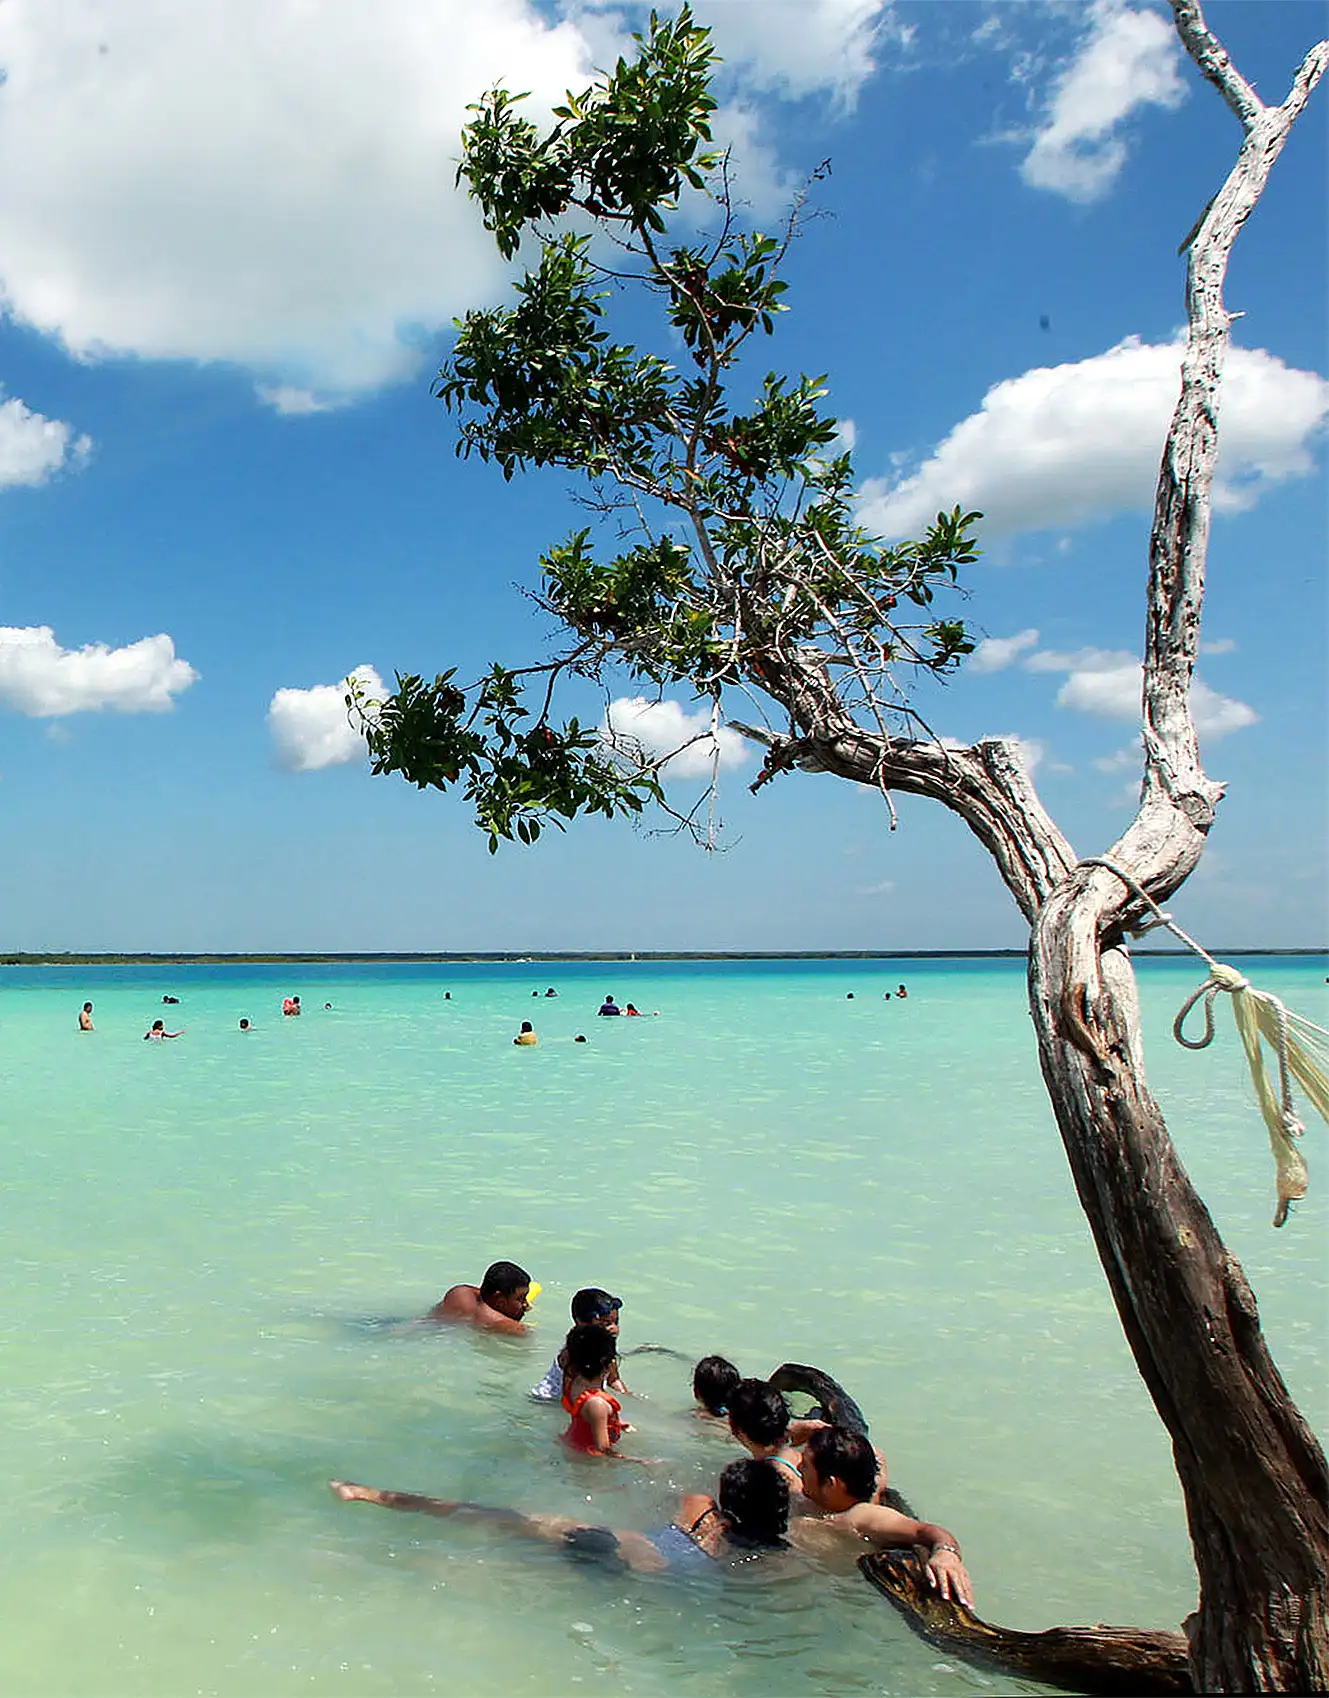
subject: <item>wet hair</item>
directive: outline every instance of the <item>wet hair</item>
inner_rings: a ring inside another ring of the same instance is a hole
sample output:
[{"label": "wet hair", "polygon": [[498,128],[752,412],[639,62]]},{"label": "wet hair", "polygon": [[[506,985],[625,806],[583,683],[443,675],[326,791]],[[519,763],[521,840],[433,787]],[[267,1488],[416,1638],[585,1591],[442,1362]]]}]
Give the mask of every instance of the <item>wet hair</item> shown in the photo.
[{"label": "wet hair", "polygon": [[89,1001],[84,1003],[83,1008],[83,1012],[91,1012],[93,1008],[93,1003]]},{"label": "wet hair", "polygon": [[728,1409],[731,1426],[736,1434],[756,1444],[773,1446],[786,1438],[790,1421],[790,1411],[783,1395],[766,1381],[754,1378],[746,1378],[739,1381],[728,1398]]},{"label": "wet hair", "polygon": [[721,1512],[728,1524],[727,1535],[735,1543],[757,1546],[784,1546],[790,1507],[790,1491],[784,1472],[769,1460],[747,1459],[729,1464],[720,1475],[717,1500]]},{"label": "wet hair", "polygon": [[571,1314],[574,1322],[584,1325],[615,1317],[622,1306],[622,1299],[600,1288],[583,1288],[576,1292],[571,1301]]},{"label": "wet hair", "polygon": [[805,1450],[819,1480],[823,1482],[836,1477],[856,1501],[870,1501],[876,1488],[878,1469],[877,1457],[868,1438],[840,1427],[830,1426],[814,1430],[809,1437]]},{"label": "wet hair", "polygon": [[574,1038],[574,1042],[579,1043],[586,1043],[587,1041],[586,1036],[579,1034]]},{"label": "wet hair", "polygon": [[692,1382],[693,1395],[710,1414],[719,1416],[727,1414],[729,1399],[741,1380],[741,1375],[735,1365],[720,1355],[711,1355],[701,1359],[695,1366]]},{"label": "wet hair", "polygon": [[531,1283],[531,1276],[517,1264],[507,1261],[498,1261],[488,1267],[483,1276],[480,1288],[480,1295],[482,1299],[495,1295],[510,1296]]},{"label": "wet hair", "polygon": [[592,1323],[573,1327],[567,1334],[565,1348],[567,1366],[565,1378],[597,1379],[608,1370],[616,1358],[618,1346],[614,1337],[603,1327]]},{"label": "wet hair", "polygon": [[522,1021],[520,1027],[521,1033],[529,1033],[533,1031],[532,1023],[529,1021]]}]

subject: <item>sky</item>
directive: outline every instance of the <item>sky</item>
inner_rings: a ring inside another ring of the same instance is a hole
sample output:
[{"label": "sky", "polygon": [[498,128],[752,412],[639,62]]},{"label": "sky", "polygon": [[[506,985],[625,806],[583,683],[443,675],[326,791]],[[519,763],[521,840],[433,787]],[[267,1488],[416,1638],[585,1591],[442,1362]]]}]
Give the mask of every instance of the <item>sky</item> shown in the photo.
[{"label": "sky", "polygon": [[[7,847],[0,950],[898,950],[1020,947],[1027,934],[988,859],[960,823],[933,804],[901,798],[896,830],[877,796],[829,777],[793,774],[750,795],[758,759],[736,733],[720,739],[720,850],[708,854],[656,821],[582,824],[491,857],[462,800],[369,775],[364,745],[345,721],[342,680],[544,659],[552,634],[526,595],[542,552],[584,521],[560,475],[502,476],[454,456],[454,423],[429,391],[459,313],[502,300],[512,277],[453,178],[466,106],[497,82],[528,92],[537,115],[612,60],[645,10],[591,0],[240,0],[183,7],[166,0],[6,0],[0,27],[0,793]],[[1178,49],[1166,9],[1145,0],[698,0],[724,59],[717,124],[752,222],[768,230],[824,160],[787,272],[789,308],[762,357],[772,368],[823,373],[856,468],[864,520],[886,537],[908,536],[956,501],[986,514],[961,613],[982,640],[961,675],[919,701],[938,737],[1012,736],[1049,810],[1081,854],[1103,853],[1128,823],[1139,787],[1138,691],[1150,502],[1177,377],[1185,236],[1237,156],[1239,125]],[[1233,256],[1226,301],[1234,313],[1196,713],[1208,772],[1229,784],[1203,863],[1171,909],[1210,948],[1323,946],[1326,908],[1326,85],[1311,99]],[[1314,0],[1212,0],[1206,15],[1263,99],[1277,103],[1329,16]],[[564,705],[592,724],[628,725],[662,754],[707,722],[682,693],[645,711],[622,679]],[[667,775],[671,798],[690,805],[701,781],[687,756]]]}]

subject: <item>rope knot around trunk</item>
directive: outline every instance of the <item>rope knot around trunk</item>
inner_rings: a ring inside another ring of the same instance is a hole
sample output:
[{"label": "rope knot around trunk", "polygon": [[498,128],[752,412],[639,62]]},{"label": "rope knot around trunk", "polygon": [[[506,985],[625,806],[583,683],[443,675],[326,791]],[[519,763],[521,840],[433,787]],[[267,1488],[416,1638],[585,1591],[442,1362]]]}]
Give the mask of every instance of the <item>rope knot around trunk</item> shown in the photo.
[{"label": "rope knot around trunk", "polygon": [[[1306,1165],[1294,1142],[1305,1130],[1297,1115],[1292,1083],[1294,1076],[1321,1117],[1329,1123],[1329,1031],[1289,1011],[1279,997],[1256,988],[1238,969],[1215,960],[1159,907],[1132,875],[1106,857],[1089,857],[1079,863],[1080,867],[1102,867],[1122,881],[1153,916],[1143,929],[1162,925],[1207,963],[1210,976],[1185,1000],[1173,1023],[1174,1040],[1189,1050],[1207,1049],[1216,1034],[1212,1007],[1220,992],[1229,995],[1257,1099],[1269,1136],[1276,1167],[1277,1205],[1272,1224],[1277,1228],[1286,1223],[1291,1203],[1305,1195],[1309,1184]],[[1203,999],[1204,1029],[1199,1037],[1187,1038],[1184,1029],[1186,1018]],[[1262,1043],[1270,1045],[1277,1062],[1277,1092],[1270,1081]]]}]

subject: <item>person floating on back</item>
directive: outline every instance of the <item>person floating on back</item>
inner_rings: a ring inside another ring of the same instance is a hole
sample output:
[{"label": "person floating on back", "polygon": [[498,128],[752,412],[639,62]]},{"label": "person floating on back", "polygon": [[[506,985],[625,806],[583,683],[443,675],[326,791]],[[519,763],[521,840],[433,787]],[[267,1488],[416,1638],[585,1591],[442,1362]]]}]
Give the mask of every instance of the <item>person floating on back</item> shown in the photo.
[{"label": "person floating on back", "polygon": [[538,1044],[538,1038],[530,1021],[522,1021],[519,1033],[513,1040],[514,1045],[521,1046],[533,1046]]},{"label": "person floating on back", "polygon": [[[598,1324],[616,1339],[619,1335],[622,1300],[599,1288],[582,1288],[575,1293],[571,1302],[571,1316],[575,1326]],[[559,1353],[539,1384],[531,1389],[530,1396],[538,1402],[560,1403],[563,1394],[566,1363],[566,1347]],[[607,1381],[609,1390],[620,1393],[628,1392],[615,1365],[614,1371]]]},{"label": "person floating on back", "polygon": [[453,1286],[424,1318],[439,1322],[463,1321],[487,1330],[524,1335],[530,1331],[522,1319],[531,1306],[531,1276],[514,1262],[498,1261],[488,1267],[479,1286],[466,1284]]},{"label": "person floating on back", "polygon": [[618,1016],[622,1014],[622,1010],[617,1006],[612,995],[608,995],[597,1012],[601,1016]]},{"label": "person floating on back", "polygon": [[89,1000],[83,1006],[79,1014],[78,1021],[79,1031],[90,1032],[94,1030],[93,1013],[93,1003]]},{"label": "person floating on back", "polygon": [[562,1405],[571,1419],[562,1441],[571,1449],[582,1454],[607,1457],[614,1456],[622,1434],[635,1430],[621,1419],[621,1404],[606,1388],[606,1382],[616,1372],[617,1346],[615,1336],[602,1325],[574,1326],[567,1335],[564,1352],[565,1362]]}]

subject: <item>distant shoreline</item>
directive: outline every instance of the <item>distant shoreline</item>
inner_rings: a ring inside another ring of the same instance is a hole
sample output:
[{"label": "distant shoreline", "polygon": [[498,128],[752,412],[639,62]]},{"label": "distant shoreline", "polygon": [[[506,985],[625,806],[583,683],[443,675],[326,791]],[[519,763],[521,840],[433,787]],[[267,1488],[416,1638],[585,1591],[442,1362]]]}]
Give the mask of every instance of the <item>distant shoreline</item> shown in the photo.
[{"label": "distant shoreline", "polygon": [[[998,959],[1025,959],[1026,949],[993,950],[805,951],[674,951],[430,952],[224,953],[193,952],[113,953],[0,953],[0,967],[156,965],[171,966],[210,965],[440,964],[539,964],[588,962],[635,963],[735,961],[878,961]],[[1212,953],[1222,958],[1259,956],[1314,957],[1329,953],[1325,947],[1215,949]],[[1189,952],[1183,949],[1133,948],[1133,956],[1186,957]]]}]

